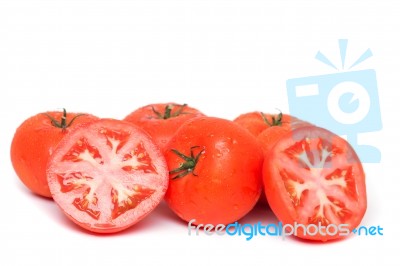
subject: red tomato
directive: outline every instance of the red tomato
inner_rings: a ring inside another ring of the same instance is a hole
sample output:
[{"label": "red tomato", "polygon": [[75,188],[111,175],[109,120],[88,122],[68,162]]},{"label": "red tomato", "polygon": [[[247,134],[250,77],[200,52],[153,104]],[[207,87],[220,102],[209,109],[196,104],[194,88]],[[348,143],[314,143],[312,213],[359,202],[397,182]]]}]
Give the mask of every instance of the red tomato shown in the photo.
[{"label": "red tomato", "polygon": [[[234,120],[234,122],[245,128],[252,134],[257,137],[258,142],[259,142],[264,154],[266,154],[281,137],[288,133],[295,128],[302,126],[306,123],[296,118],[289,115],[280,113],[278,114],[265,114],[261,112],[252,112],[250,113],[246,113],[241,115]],[[260,198],[260,203],[265,204],[267,203],[263,192]],[[265,159],[269,159],[266,156]]]},{"label": "red tomato", "polygon": [[261,145],[262,151],[263,149],[264,154],[268,153],[269,151],[275,144],[277,142],[287,134],[296,129],[303,127],[312,125],[308,123],[293,117],[288,116],[290,115],[285,115],[287,118],[288,122],[285,123],[281,125],[273,126],[269,127],[264,130],[259,134],[258,133],[257,139]]},{"label": "red tomato", "polygon": [[25,186],[35,193],[47,197],[52,197],[47,183],[46,171],[46,167],[49,157],[61,139],[69,133],[69,131],[80,124],[99,119],[97,117],[86,114],[66,113],[65,108],[63,112],[56,112],[40,113],[25,120],[16,131],[11,146],[11,160],[16,173]]},{"label": "red tomato", "polygon": [[286,134],[269,152],[263,168],[264,186],[269,205],[280,221],[284,224],[300,224],[307,226],[311,224],[330,227],[317,233],[311,229],[311,234],[306,234],[302,228],[298,229],[297,236],[301,238],[324,241],[344,237],[340,232],[334,232],[342,224],[347,224],[346,228],[351,231],[359,225],[366,210],[366,197],[365,178],[362,166],[355,152],[347,142],[338,136],[322,128],[310,126],[296,129],[290,134]]},{"label": "red tomato", "polygon": [[298,120],[298,119],[289,115],[280,113],[278,114],[265,114],[261,112],[252,112],[246,113],[241,115],[234,120],[234,122],[240,125],[245,128],[256,137],[267,128],[276,127],[274,126],[281,127],[290,127],[290,123],[294,120]]},{"label": "red tomato", "polygon": [[168,172],[165,160],[161,152],[148,135],[142,130],[126,122],[108,119],[103,119],[80,127],[64,138],[52,155],[49,162],[47,171],[49,187],[55,201],[69,218],[82,227],[91,231],[102,233],[110,233],[120,231],[136,223],[152,211],[162,200],[168,185]]},{"label": "red tomato", "polygon": [[163,150],[170,139],[181,125],[188,120],[195,117],[204,116],[201,112],[185,104],[181,105],[173,103],[163,103],[161,104],[153,104],[142,107],[129,114],[124,120],[132,123],[143,129],[151,135],[158,146]]},{"label": "red tomato", "polygon": [[262,152],[255,138],[250,133],[233,122],[218,118],[206,117],[199,117],[186,122],[176,133],[168,144],[165,155],[170,172],[170,179],[169,188],[164,198],[172,210],[185,221],[196,220],[193,224],[228,224],[241,218],[251,210],[256,203],[261,193],[261,173],[263,157]]}]

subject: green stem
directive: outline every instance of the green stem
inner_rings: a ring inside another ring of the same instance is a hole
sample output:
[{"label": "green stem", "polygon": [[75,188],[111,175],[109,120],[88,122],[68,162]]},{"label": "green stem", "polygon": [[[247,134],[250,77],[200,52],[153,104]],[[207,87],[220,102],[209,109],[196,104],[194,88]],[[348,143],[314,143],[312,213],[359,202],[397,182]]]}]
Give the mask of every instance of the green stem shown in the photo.
[{"label": "green stem", "polygon": [[[180,105],[170,104],[165,105],[164,114],[162,114],[159,112],[152,106],[152,110],[156,116],[156,118],[165,120],[171,118],[176,117],[183,114],[189,114],[184,112],[183,113],[184,108],[188,105],[186,104]],[[176,111],[172,113],[172,110],[174,106],[179,106],[179,109]]]},{"label": "green stem", "polygon": [[167,119],[171,117],[172,106],[168,104],[168,105],[165,106],[165,112],[163,118],[163,119]]},{"label": "green stem", "polygon": [[65,108],[63,108],[63,113],[60,121],[58,121],[53,117],[46,113],[43,113],[51,120],[51,124],[56,127],[62,129],[62,131],[64,131],[69,127],[70,127],[75,120],[79,117],[84,115],[86,114],[78,114],[72,118],[70,122],[68,124],[67,121],[67,112]]},{"label": "green stem", "polygon": [[267,118],[264,114],[265,113],[260,112],[261,115],[263,120],[267,125],[271,127],[274,126],[282,126],[282,120],[283,116],[281,111],[278,115],[271,115],[271,122],[269,122]]},{"label": "green stem", "polygon": [[195,156],[193,150],[197,148],[200,148],[200,146],[194,146],[190,148],[190,155],[188,156],[182,153],[175,149],[171,149],[171,151],[184,160],[184,162],[180,164],[181,165],[177,168],[170,171],[168,172],[171,174],[178,174],[171,178],[174,180],[183,177],[190,173],[191,173],[195,176],[198,176],[197,175],[194,171],[197,164],[200,158],[200,157],[204,152],[204,148],[196,155]]}]

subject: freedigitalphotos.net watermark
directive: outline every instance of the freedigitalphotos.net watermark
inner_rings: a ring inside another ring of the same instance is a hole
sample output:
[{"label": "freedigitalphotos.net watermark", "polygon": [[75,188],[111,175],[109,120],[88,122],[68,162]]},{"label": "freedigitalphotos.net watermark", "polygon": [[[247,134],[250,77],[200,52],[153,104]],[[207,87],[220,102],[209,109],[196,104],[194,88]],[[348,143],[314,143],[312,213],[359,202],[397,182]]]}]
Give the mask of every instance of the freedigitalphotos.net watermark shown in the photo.
[{"label": "freedigitalphotos.net watermark", "polygon": [[284,240],[287,236],[303,234],[310,236],[314,236],[318,234],[322,235],[335,236],[333,235],[346,236],[353,234],[359,236],[383,236],[383,229],[380,225],[376,226],[361,226],[350,231],[348,224],[330,224],[325,226],[320,223],[318,225],[312,224],[305,225],[295,222],[294,224],[272,223],[264,225],[260,222],[253,224],[247,224],[249,223],[242,224],[237,222],[226,225],[222,224],[215,225],[209,224],[199,224],[195,225],[196,221],[197,220],[193,219],[188,222],[188,236],[199,236],[201,232],[205,235],[210,236],[215,235],[220,236],[224,235],[235,236],[245,236],[247,241],[251,240],[253,237],[258,236],[265,237],[263,236],[280,237]]}]

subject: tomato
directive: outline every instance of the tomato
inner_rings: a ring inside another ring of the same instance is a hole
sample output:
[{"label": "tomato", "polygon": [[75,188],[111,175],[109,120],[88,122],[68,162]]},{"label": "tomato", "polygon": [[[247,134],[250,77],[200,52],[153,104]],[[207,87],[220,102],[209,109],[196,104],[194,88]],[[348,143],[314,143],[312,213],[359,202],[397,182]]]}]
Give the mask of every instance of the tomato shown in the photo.
[{"label": "tomato", "polygon": [[288,117],[288,122],[285,123],[281,125],[273,126],[269,127],[264,130],[259,134],[258,133],[257,139],[259,142],[264,153],[266,155],[269,151],[275,144],[277,142],[284,136],[294,130],[301,127],[310,126],[311,124],[307,122],[298,119],[294,117],[289,117],[287,114],[286,117]]},{"label": "tomato", "polygon": [[255,136],[256,136],[265,154],[280,138],[280,137],[288,133],[296,128],[302,127],[310,124],[298,119],[298,118],[285,114],[280,113],[278,114],[265,114],[261,112],[253,112],[249,113],[243,114],[237,118],[233,121],[246,129]]},{"label": "tomato", "polygon": [[[306,125],[306,123],[300,120],[295,117],[285,114],[280,113],[278,114],[265,114],[261,112],[249,112],[241,115],[234,120],[234,122],[245,128],[252,134],[257,137],[257,139],[265,155],[281,137],[288,133],[295,128]],[[266,199],[263,192],[259,202],[262,204],[267,204]],[[269,158],[265,157],[266,161]]]},{"label": "tomato", "polygon": [[306,234],[304,229],[300,227],[296,235],[301,238],[324,241],[344,237],[343,232],[335,232],[335,227],[338,231],[341,224],[346,224],[345,228],[351,231],[359,225],[366,210],[366,198],[365,177],[363,169],[358,157],[350,145],[342,138],[324,129],[311,126],[296,129],[279,140],[267,155],[263,168],[264,189],[270,206],[274,213],[283,224],[301,224],[305,226],[312,225],[329,227],[318,232],[310,228],[312,234]]},{"label": "tomato", "polygon": [[16,173],[25,186],[33,192],[42,196],[51,197],[47,182],[46,171],[46,167],[49,157],[62,138],[68,134],[70,130],[83,123],[86,123],[98,119],[97,117],[87,114],[66,113],[65,108],[63,112],[56,112],[40,113],[27,119],[20,125],[16,131],[12,141],[10,154],[12,163]]},{"label": "tomato", "polygon": [[263,158],[261,150],[255,138],[246,130],[231,121],[218,118],[206,117],[200,117],[191,120],[182,125],[167,145],[165,155],[170,172],[169,188],[166,194],[165,199],[169,206],[182,220],[189,221],[195,218],[194,224],[228,224],[241,218],[251,210],[258,200],[261,193],[261,175]]},{"label": "tomato", "polygon": [[136,110],[127,116],[124,120],[132,123],[143,129],[151,135],[156,143],[163,150],[166,145],[178,128],[185,122],[190,119],[195,117],[204,116],[201,112],[185,104],[181,105],[173,103],[162,103],[158,104],[147,105]]},{"label": "tomato", "polygon": [[246,113],[241,115],[234,120],[234,122],[240,125],[245,128],[256,137],[266,129],[273,127],[290,127],[290,123],[294,120],[298,120],[298,119],[289,115],[280,113],[278,114],[265,114],[261,112],[252,112]]},{"label": "tomato", "polygon": [[54,151],[50,158],[47,171],[49,186],[54,200],[68,217],[77,224],[90,231],[101,233],[110,233],[120,231],[138,222],[151,212],[161,201],[166,191],[168,183],[168,172],[165,160],[160,150],[153,142],[148,134],[130,123],[109,119],[102,119],[78,128],[65,137]]}]

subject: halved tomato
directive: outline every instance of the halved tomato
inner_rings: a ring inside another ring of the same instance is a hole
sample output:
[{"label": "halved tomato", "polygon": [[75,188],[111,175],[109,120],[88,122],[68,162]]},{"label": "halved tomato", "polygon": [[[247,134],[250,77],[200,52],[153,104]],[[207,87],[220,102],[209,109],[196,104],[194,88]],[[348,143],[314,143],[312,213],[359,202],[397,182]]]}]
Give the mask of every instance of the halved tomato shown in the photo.
[{"label": "halved tomato", "polygon": [[[343,237],[360,224],[366,210],[367,203],[366,199],[365,176],[362,166],[356,154],[350,145],[342,138],[324,129],[312,126],[296,129],[279,140],[266,156],[263,169],[264,186],[269,205],[282,224],[299,225],[296,235],[301,238],[324,241]],[[316,226],[322,227],[322,230],[315,231]],[[302,226],[308,227],[310,233],[305,230]]]},{"label": "halved tomato", "polygon": [[50,190],[55,201],[69,218],[80,226],[91,231],[102,233],[109,233],[122,230],[136,223],[152,211],[161,201],[166,191],[168,184],[168,172],[165,160],[159,149],[144,131],[129,123],[121,121],[108,119],[103,119],[78,128],[63,139],[51,156],[48,166],[47,173]]}]

